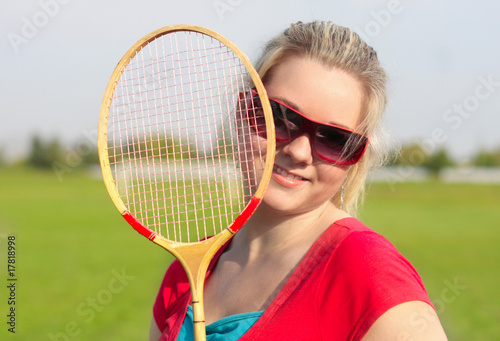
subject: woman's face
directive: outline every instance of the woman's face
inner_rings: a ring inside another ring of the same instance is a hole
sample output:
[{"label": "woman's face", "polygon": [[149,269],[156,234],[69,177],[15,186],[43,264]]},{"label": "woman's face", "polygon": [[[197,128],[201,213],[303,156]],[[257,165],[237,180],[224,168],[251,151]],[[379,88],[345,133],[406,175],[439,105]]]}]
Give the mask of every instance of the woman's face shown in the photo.
[{"label": "woman's face", "polygon": [[[350,75],[337,69],[328,68],[317,62],[306,58],[293,57],[287,59],[273,70],[271,77],[265,85],[269,97],[279,101],[297,110],[312,120],[342,126],[354,130],[359,122],[363,100],[363,92],[360,83]],[[321,159],[313,152],[309,133],[304,133],[290,141],[277,143],[273,174],[268,188],[265,194],[263,204],[274,211],[281,212],[285,214],[298,214],[312,211],[326,205],[339,188],[347,172],[347,167],[343,167],[329,163]]]}]

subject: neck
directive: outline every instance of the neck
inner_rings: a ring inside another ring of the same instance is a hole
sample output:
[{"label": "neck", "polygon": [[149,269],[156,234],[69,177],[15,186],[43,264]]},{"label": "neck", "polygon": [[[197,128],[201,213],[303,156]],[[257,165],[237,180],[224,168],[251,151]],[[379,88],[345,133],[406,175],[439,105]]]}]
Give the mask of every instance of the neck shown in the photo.
[{"label": "neck", "polygon": [[307,251],[318,237],[336,220],[343,218],[347,216],[344,212],[336,208],[331,202],[328,202],[315,210],[309,212],[292,215],[277,212],[268,207],[263,204],[245,225],[242,230],[235,235],[231,247],[243,254],[247,254],[247,261],[264,257],[270,257],[274,255],[286,255],[287,251],[296,251],[303,250]]}]

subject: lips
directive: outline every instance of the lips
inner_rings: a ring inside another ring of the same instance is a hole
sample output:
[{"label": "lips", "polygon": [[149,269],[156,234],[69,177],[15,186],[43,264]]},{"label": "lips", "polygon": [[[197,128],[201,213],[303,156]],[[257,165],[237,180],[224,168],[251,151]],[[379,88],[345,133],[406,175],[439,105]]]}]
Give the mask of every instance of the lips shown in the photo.
[{"label": "lips", "polygon": [[300,176],[290,173],[276,165],[274,165],[273,170],[275,172],[285,178],[292,181],[304,181],[308,179],[306,179]]}]

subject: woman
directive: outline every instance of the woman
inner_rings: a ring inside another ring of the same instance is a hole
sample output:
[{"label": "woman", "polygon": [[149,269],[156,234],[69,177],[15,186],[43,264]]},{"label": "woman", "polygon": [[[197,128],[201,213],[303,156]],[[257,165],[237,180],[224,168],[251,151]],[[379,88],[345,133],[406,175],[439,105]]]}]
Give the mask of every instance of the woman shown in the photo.
[{"label": "woman", "polygon": [[[273,175],[262,204],[245,226],[219,254],[207,280],[204,292],[208,340],[221,340],[445,340],[446,336],[416,271],[389,242],[352,217],[361,198],[367,172],[383,160],[384,154],[377,137],[377,131],[386,102],[385,90],[386,76],[377,59],[376,53],[353,32],[329,22],[316,22],[305,24],[298,22],[268,43],[256,66],[266,88],[276,115],[283,115],[275,124],[286,126],[288,135],[278,136]],[[189,291],[176,285],[184,274],[178,263],[174,263],[168,271],[155,304],[150,339],[172,340],[188,340],[190,332]],[[341,154],[337,143],[346,137]]]}]

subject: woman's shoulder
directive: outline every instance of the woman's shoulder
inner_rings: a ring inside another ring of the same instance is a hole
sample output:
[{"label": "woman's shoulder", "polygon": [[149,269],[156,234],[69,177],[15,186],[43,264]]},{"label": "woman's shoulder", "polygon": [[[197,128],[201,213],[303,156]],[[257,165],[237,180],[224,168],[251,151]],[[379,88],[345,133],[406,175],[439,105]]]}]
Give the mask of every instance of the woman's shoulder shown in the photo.
[{"label": "woman's shoulder", "polygon": [[356,218],[352,217],[336,220],[328,230],[329,234],[325,234],[325,238],[329,240],[328,243],[334,242],[335,247],[340,247],[346,251],[358,254],[360,253],[353,250],[362,249],[359,251],[373,251],[369,253],[371,254],[375,251],[393,253],[396,255],[401,255],[396,248],[386,237],[372,229]]},{"label": "woman's shoulder", "polygon": [[363,305],[362,311],[370,306],[379,308],[378,313],[383,310],[402,302],[413,300],[420,300],[431,304],[421,278],[413,264],[386,238],[368,227],[355,218],[349,218],[335,223],[333,230],[341,231],[341,237],[329,254],[328,263],[325,267],[322,281],[322,289],[329,291],[333,288],[346,289],[350,292],[349,298],[353,306]]},{"label": "woman's shoulder", "polygon": [[367,226],[362,222],[356,218],[352,217],[347,217],[338,220],[333,223],[317,241],[315,247],[318,248],[325,248],[329,249],[329,252],[337,252],[338,247],[339,248],[354,252],[353,249],[369,247],[380,247],[383,251],[387,246],[391,249],[395,247],[383,236]]},{"label": "woman's shoulder", "polygon": [[[330,240],[338,239],[334,246],[330,249],[328,262],[325,266],[318,293],[318,300],[322,316],[334,316],[342,321],[341,325],[348,325],[357,335],[363,335],[374,322],[386,311],[402,303],[412,301],[422,301],[432,305],[429,299],[422,281],[418,273],[414,267],[388,239],[368,227],[355,218],[347,218],[332,224]],[[337,313],[332,312],[331,307],[343,307],[342,319]]]},{"label": "woman's shoulder", "polygon": [[334,223],[330,229],[332,232],[329,240],[337,239],[334,250],[332,249],[331,260],[336,268],[342,268],[345,273],[355,272],[356,274],[363,273],[364,277],[382,276],[390,273],[394,276],[399,273],[403,273],[403,276],[411,276],[412,279],[420,282],[420,278],[412,264],[402,254],[388,239],[367,226],[356,218],[345,218]]},{"label": "woman's shoulder", "polygon": [[372,229],[367,226],[357,218],[349,216],[335,221],[332,225],[331,228],[341,228],[345,229],[348,233],[355,232],[371,232],[376,233]]}]

